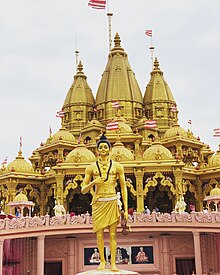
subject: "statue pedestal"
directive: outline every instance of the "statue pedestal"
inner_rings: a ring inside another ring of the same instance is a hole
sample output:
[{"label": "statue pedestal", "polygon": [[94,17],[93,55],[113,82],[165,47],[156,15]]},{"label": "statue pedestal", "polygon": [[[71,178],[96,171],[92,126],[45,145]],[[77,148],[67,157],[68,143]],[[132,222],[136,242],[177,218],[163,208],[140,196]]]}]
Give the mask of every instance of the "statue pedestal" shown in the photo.
[{"label": "statue pedestal", "polygon": [[118,272],[114,272],[109,269],[105,269],[103,270],[92,270],[80,273],[75,274],[78,275],[128,275],[126,274],[131,275],[138,275],[139,273],[132,271],[119,270]]}]

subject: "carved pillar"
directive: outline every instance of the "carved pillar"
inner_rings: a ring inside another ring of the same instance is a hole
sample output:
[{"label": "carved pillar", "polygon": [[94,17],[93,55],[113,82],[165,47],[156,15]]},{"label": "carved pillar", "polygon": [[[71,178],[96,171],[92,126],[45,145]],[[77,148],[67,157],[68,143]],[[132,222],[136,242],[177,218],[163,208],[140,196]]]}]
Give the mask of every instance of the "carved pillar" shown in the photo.
[{"label": "carved pillar", "polygon": [[162,236],[160,237],[162,241],[162,247],[163,263],[163,274],[165,275],[169,275],[171,274],[170,259],[170,236],[168,235],[164,236]]},{"label": "carved pillar", "polygon": [[144,203],[143,186],[143,179],[144,173],[142,169],[135,169],[134,173],[136,178],[136,184],[137,200],[137,211],[138,213],[142,213],[144,210]]},{"label": "carved pillar", "polygon": [[76,256],[77,256],[76,251],[76,239],[74,238],[67,238],[68,252],[67,256],[68,266],[68,275],[71,275],[76,274],[77,268],[76,263],[77,265],[77,261]]},{"label": "carved pillar", "polygon": [[177,143],[176,148],[176,157],[182,160],[183,158],[182,150],[182,146],[181,143]]},{"label": "carved pillar", "polygon": [[174,169],[173,173],[175,178],[175,182],[176,196],[176,200],[178,201],[181,195],[182,197],[183,193],[183,177],[182,179],[183,171],[179,168],[175,168],[177,169]]},{"label": "carved pillar", "polygon": [[45,184],[44,184],[40,186],[40,196],[41,200],[40,207],[40,214],[41,216],[45,215],[45,209],[46,193],[46,188]]},{"label": "carved pillar", "polygon": [[44,246],[45,236],[38,236],[37,239],[37,275],[44,275]]},{"label": "carved pillar", "polygon": [[59,203],[63,205],[64,198],[63,197],[63,183],[64,177],[65,175],[60,173],[55,175],[56,181],[56,200],[58,200],[61,202]]},{"label": "carved pillar", "polygon": [[[19,182],[13,179],[8,179],[10,180],[6,182],[6,184],[8,191],[8,196],[6,204],[11,201],[13,201],[16,195],[16,188],[18,183]],[[8,213],[10,213],[10,209],[7,205],[5,208],[5,212]]]},{"label": "carved pillar", "polygon": [[200,237],[200,233],[198,232],[193,232],[194,243],[194,247],[195,261],[196,270],[196,274],[202,274],[202,267],[201,254]]},{"label": "carved pillar", "polygon": [[202,182],[198,177],[195,183],[196,192],[198,200],[197,198],[196,203],[196,211],[202,211],[203,209],[203,199],[202,186]]},{"label": "carved pillar", "polygon": [[3,249],[4,239],[0,239],[0,274],[3,274]]},{"label": "carved pillar", "polygon": [[58,162],[63,162],[64,160],[63,153],[64,155],[64,149],[63,148],[59,148],[58,151]]}]

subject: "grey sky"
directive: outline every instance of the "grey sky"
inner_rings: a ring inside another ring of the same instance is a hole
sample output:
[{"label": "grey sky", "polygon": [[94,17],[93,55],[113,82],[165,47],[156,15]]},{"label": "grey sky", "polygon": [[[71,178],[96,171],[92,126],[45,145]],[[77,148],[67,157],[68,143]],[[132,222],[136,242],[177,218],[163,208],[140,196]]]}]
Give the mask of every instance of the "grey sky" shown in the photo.
[{"label": "grey sky", "polygon": [[[108,52],[108,23],[105,11],[91,9],[88,5],[88,0],[0,0],[0,106],[1,110],[0,163],[7,155],[9,163],[15,158],[19,149],[19,137],[23,136],[23,153],[26,158],[48,137],[50,124],[54,134],[60,127],[60,120],[55,117],[56,112],[61,108],[68,90],[72,83],[75,72],[75,36],[77,36],[77,44],[88,82],[95,96],[103,72],[107,62]],[[192,129],[196,136],[200,136],[202,141],[209,144],[214,151],[218,150],[219,138],[213,138],[213,129],[220,127],[219,115],[220,89],[219,63],[220,49],[220,19],[219,15],[220,5],[220,0],[153,0],[110,0],[110,11],[114,12],[113,23],[113,35],[118,32],[122,41],[122,46],[128,54],[129,62],[135,74],[143,94],[150,77],[151,63],[149,50],[150,40],[144,33],[146,29],[152,29],[156,55],[160,62],[160,66],[175,98],[178,106],[180,124],[183,128],[188,129],[187,120],[191,119],[193,123]]]}]

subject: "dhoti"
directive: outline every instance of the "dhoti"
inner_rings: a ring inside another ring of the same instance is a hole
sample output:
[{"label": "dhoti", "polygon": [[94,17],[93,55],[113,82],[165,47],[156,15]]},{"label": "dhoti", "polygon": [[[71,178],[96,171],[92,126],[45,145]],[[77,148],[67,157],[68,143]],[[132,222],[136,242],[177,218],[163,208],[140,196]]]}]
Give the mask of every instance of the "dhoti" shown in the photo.
[{"label": "dhoti", "polygon": [[92,210],[93,228],[93,232],[96,232],[109,226],[117,222],[119,222],[120,212],[119,214],[118,202],[117,198],[113,200],[101,201],[100,202],[101,198],[99,199],[97,199],[92,206]]}]

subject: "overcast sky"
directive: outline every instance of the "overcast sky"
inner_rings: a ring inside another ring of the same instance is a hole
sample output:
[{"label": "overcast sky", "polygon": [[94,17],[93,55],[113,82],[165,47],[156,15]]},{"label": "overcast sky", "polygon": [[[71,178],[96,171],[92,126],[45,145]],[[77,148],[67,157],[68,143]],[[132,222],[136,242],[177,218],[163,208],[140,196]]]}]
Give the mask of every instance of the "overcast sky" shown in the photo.
[{"label": "overcast sky", "polygon": [[[95,96],[103,72],[107,63],[108,53],[108,23],[106,11],[95,10],[88,6],[88,0],[0,0],[0,97],[1,119],[0,148],[0,163],[8,156],[8,163],[15,158],[19,149],[19,136],[23,137],[23,153],[26,159],[41,142],[46,140],[49,134],[49,124],[54,134],[60,127],[60,119],[55,116],[57,111],[61,108],[76,71],[75,59],[76,41],[79,52],[79,58],[83,63],[88,82]],[[114,14],[112,23],[113,35],[118,32],[122,41],[122,46],[127,53],[130,65],[135,74],[143,94],[150,78],[151,62],[149,48],[151,39],[145,35],[145,29],[152,29],[155,54],[160,62],[160,67],[177,103],[179,114],[179,123],[183,128],[188,129],[187,120],[192,119],[192,129],[195,135],[200,137],[202,141],[210,145],[213,150],[217,151],[220,138],[213,138],[213,129],[220,127],[220,66],[219,62],[220,52],[220,0],[214,0],[120,0],[110,0],[110,11]]]}]

